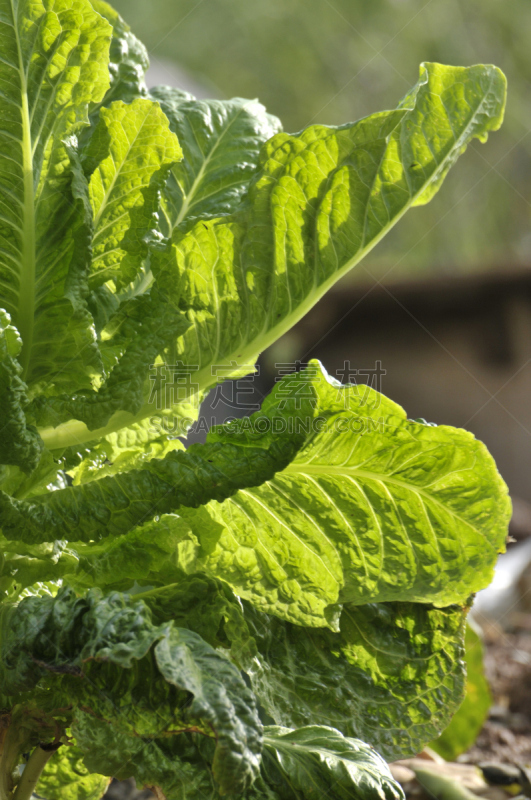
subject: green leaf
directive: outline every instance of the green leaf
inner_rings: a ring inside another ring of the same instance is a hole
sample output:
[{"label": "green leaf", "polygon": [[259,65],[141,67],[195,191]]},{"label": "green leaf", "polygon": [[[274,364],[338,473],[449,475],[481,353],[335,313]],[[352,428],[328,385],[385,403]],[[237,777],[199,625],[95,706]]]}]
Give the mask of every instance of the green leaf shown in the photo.
[{"label": "green leaf", "polygon": [[135,736],[148,740],[193,730],[215,738],[216,744],[212,766],[214,776],[222,792],[241,792],[251,785],[259,770],[262,732],[253,696],[234,666],[193,632],[170,624],[153,625],[149,608],[141,601],[115,592],[103,598],[100,591],[92,590],[83,597],[76,597],[71,590],[61,590],[56,597],[27,597],[14,607],[3,607],[1,659],[3,692],[8,695],[30,690],[39,685],[64,705],[72,706],[72,729],[89,770],[105,774],[109,755],[99,749],[97,737],[84,735],[84,715],[89,714],[105,722],[114,735]]},{"label": "green leaf", "polygon": [[[339,732],[327,727],[311,726],[294,732],[285,728],[265,727],[264,749],[261,773],[250,788],[240,796],[246,800],[313,800],[324,795],[334,800],[403,800],[402,790],[392,777],[386,764],[372,748],[357,740],[343,737]],[[114,764],[119,778],[130,774],[133,763],[137,785],[154,789],[161,788],[167,800],[191,800],[200,796],[218,800],[220,794],[210,774],[209,767],[211,745],[208,740],[183,742],[179,740],[160,739],[140,749],[138,740],[113,738],[110,730],[86,717],[87,735],[90,731],[109,760],[108,769]]]},{"label": "green leaf", "polygon": [[29,586],[34,594],[37,586],[48,585],[58,581],[67,573],[75,572],[78,567],[78,555],[63,541],[34,545],[29,545],[16,541],[0,540],[3,556],[0,568],[0,590],[9,600],[16,600]]},{"label": "green leaf", "polygon": [[[175,134],[169,131],[167,119],[157,103],[140,99],[127,106],[117,103],[101,111],[101,119],[85,154],[86,169],[91,172],[90,189],[96,227],[95,232],[92,282],[97,283],[113,278],[119,289],[137,277],[140,283],[116,299],[110,318],[115,315],[120,302],[124,304],[124,315],[129,325],[141,298],[134,296],[148,289],[153,279],[144,261],[147,255],[148,241],[156,236],[159,192],[166,178],[168,166],[180,159],[181,152]],[[205,186],[221,185],[221,192],[211,199],[221,201],[222,206],[237,199],[255,168],[260,144],[279,127],[255,101],[232,101],[225,103],[213,101],[209,103],[188,102],[180,116],[176,112],[171,115],[173,129],[183,136],[188,161],[173,165],[172,180],[191,181],[195,188],[186,203],[208,203]],[[142,330],[137,329],[134,334],[140,354],[126,355],[127,368],[116,366],[113,371],[118,375],[89,397],[47,400],[34,410],[39,425],[52,428],[71,419],[84,421],[96,439],[113,414],[121,410],[146,417],[146,387],[149,367],[165,347],[169,347],[188,326],[178,308],[165,303],[165,311],[158,309],[152,314],[148,341],[146,309],[140,303]],[[104,361],[108,350],[120,352],[120,343],[107,331],[100,347]],[[185,398],[173,407],[177,418],[194,417]],[[192,145],[192,129],[205,151],[207,161],[200,163],[196,144]],[[158,90],[157,99],[165,97],[164,109],[169,111],[168,96],[175,103],[176,92]],[[151,404],[151,414],[168,407],[164,395]],[[140,174],[132,168],[141,157],[146,162]],[[109,186],[112,190],[103,206],[99,201]],[[97,313],[102,292],[91,303]],[[133,180],[135,190],[131,192],[127,180]],[[112,382],[121,388],[119,395],[111,386]],[[207,128],[214,118],[214,130]],[[125,214],[122,201],[124,197],[127,208]]]},{"label": "green leaf", "polygon": [[383,237],[409,208],[433,193],[452,164],[474,137],[484,140],[488,131],[498,129],[502,121],[505,98],[505,79],[497,68],[482,65],[466,68],[426,64],[421,67],[420,79],[404,106],[336,128],[312,126],[295,135],[278,133],[262,147],[257,175],[252,179],[244,207],[229,216],[190,221],[173,229],[173,249],[154,258],[151,266],[157,279],[186,313],[193,325],[183,337],[182,349],[190,365],[194,365],[193,379],[204,389],[216,382],[212,366],[232,367],[234,373],[250,371],[259,354],[302,318],[335,282],[359,262]]},{"label": "green leaf", "polygon": [[251,601],[257,608],[304,626],[336,625],[335,604],[400,601],[431,602],[438,606],[466,603],[468,596],[491,582],[497,553],[503,550],[511,511],[508,491],[484,445],[466,431],[445,426],[436,427],[410,421],[400,407],[366,386],[342,386],[325,374],[318,362],[280,381],[255,416],[213,430],[206,441],[250,446],[266,436],[305,440],[288,466],[254,489],[243,489],[223,502],[212,502],[197,511],[181,509],[200,545],[183,550],[183,566],[189,571],[204,571],[229,583],[236,594]]},{"label": "green leaf", "polygon": [[163,738],[148,740],[115,729],[104,721],[96,719],[91,715],[80,711],[75,729],[79,739],[90,753],[86,760],[90,766],[94,757],[94,770],[101,769],[122,781],[133,776],[138,787],[150,789],[166,800],[195,800],[199,797],[205,796],[213,799],[221,797],[211,772],[211,763],[213,759],[191,763],[179,757],[184,747],[176,745],[182,737]]},{"label": "green leaf", "polygon": [[253,689],[266,713],[280,725],[296,727],[314,723],[335,727],[345,735],[361,739],[373,746],[388,760],[418,753],[435,733],[443,729],[463,698],[465,684],[464,637],[466,610],[455,606],[439,610],[429,605],[409,603],[370,604],[363,606],[344,605],[338,634],[325,629],[306,629],[261,613],[244,601],[243,607],[222,582],[209,582],[205,576],[194,575],[175,584],[147,591],[139,597],[151,608],[155,620],[160,623],[171,619],[196,631],[212,646],[230,648],[231,656],[248,675]]},{"label": "green leaf", "polygon": [[331,800],[350,800],[353,796],[358,800],[403,800],[403,793],[399,785],[394,781],[385,762],[371,747],[356,739],[344,737],[339,731],[327,727],[309,726],[294,730],[272,726],[265,729],[264,743],[263,772],[269,785],[275,789],[283,800],[302,798],[309,799],[327,796]]},{"label": "green leaf", "polygon": [[27,425],[24,409],[28,402],[26,385],[21,378],[21,368],[17,360],[22,347],[22,341],[8,314],[0,309],[0,460],[1,465],[13,465],[28,473],[36,468],[40,460],[43,446],[38,433]]},{"label": "green leaf", "polygon": [[[187,319],[153,286],[149,292],[129,300],[124,306],[123,313],[126,322],[122,327],[126,332],[117,334],[118,344],[102,349],[103,358],[116,348],[115,357],[111,358],[108,377],[97,391],[50,397],[38,396],[30,405],[31,416],[40,424],[39,433],[44,443],[50,450],[68,452],[70,469],[76,468],[84,457],[97,461],[100,451],[110,445],[114,453],[121,448],[123,439],[145,443],[167,436],[184,436],[198,417],[204,394],[197,385],[189,382],[189,373],[175,356],[175,341],[189,325]],[[183,374],[185,385],[180,384]]]},{"label": "green leaf", "polygon": [[107,3],[102,0],[91,0],[94,10],[106,19],[113,27],[113,35],[111,43],[109,68],[111,85],[101,104],[96,105],[91,107],[91,117],[96,118],[100,105],[109,106],[113,101],[118,100],[128,103],[139,97],[145,97],[147,93],[144,77],[149,65],[149,58],[146,48],[132,33],[129,27],[117,12]]},{"label": "green leaf", "polygon": [[257,653],[243,663],[254,690],[266,712],[279,724],[292,727],[316,723],[338,728],[345,735],[359,738],[373,746],[388,760],[416,754],[445,726],[463,698],[465,679],[463,638],[466,612],[457,606],[441,609],[418,603],[389,603],[358,606],[348,604],[343,607],[338,634],[325,629],[306,629],[260,613],[245,603],[245,620],[257,646]]},{"label": "green leaf", "polygon": [[109,782],[109,778],[98,774],[90,774],[83,762],[82,754],[76,745],[62,746],[48,762],[42,773],[36,788],[36,794],[46,800],[100,800]]},{"label": "green leaf", "polygon": [[[84,166],[90,176],[88,191],[93,218],[92,261],[92,277],[97,283],[113,281],[120,286],[131,283],[139,273],[144,277],[143,266],[148,253],[148,241],[157,237],[159,195],[170,165],[182,157],[179,144],[158,104],[146,99],[136,99],[129,106],[118,101],[100,111],[100,119],[84,155]],[[139,287],[125,299],[122,309],[117,299],[105,322],[110,328],[100,333],[99,349],[108,374],[96,390],[76,392],[75,382],[67,395],[40,396],[35,399],[31,410],[38,425],[54,434],[53,429],[72,420],[79,421],[76,427],[95,432],[84,439],[76,436],[74,427],[73,444],[99,439],[108,432],[103,429],[116,413],[120,418],[117,428],[133,425],[147,416],[144,408],[150,388],[149,372],[159,355],[172,345],[189,325],[184,315],[155,288],[149,291],[149,284],[141,291]],[[101,286],[96,298],[91,298],[91,308],[97,305],[103,291]],[[151,405],[152,412],[157,411],[157,402]]]},{"label": "green leaf", "polygon": [[162,459],[152,459],[140,469],[34,497],[29,501],[18,500],[0,491],[0,510],[3,534],[7,537],[32,544],[59,539],[82,541],[98,540],[111,535],[122,535],[156,516],[170,512],[184,505],[196,506],[215,498],[221,500],[237,491],[240,487],[260,484],[273,476],[274,472],[288,463],[298,444],[288,438],[265,446],[233,445],[230,441],[208,445],[194,445],[186,451],[173,450]]},{"label": "green leaf", "polygon": [[23,498],[42,493],[47,490],[64,488],[67,484],[64,474],[60,468],[60,463],[54,459],[50,452],[43,448],[38,464],[30,474],[26,474],[19,467],[0,467],[0,485],[3,491],[18,498]]},{"label": "green leaf", "polygon": [[489,686],[484,674],[483,665],[483,648],[481,640],[473,627],[469,624],[466,629],[465,646],[466,644],[465,657],[467,678],[466,683],[466,695],[461,705],[444,731],[436,740],[430,743],[430,747],[437,752],[447,760],[453,761],[473,745],[486,719],[492,703],[492,698]]},{"label": "green leaf", "polygon": [[[466,602],[468,596],[489,583],[498,552],[504,548],[510,509],[507,489],[484,445],[466,431],[411,422],[401,408],[366,386],[342,386],[328,377],[316,361],[308,369],[281,380],[256,415],[212,430],[205,445],[194,445],[184,452],[174,451],[133,471],[22,501],[0,493],[3,532],[6,538],[33,543],[57,539],[97,540],[110,535],[124,534],[150,518],[178,510],[197,539],[182,546],[181,563],[186,572],[202,571],[227,582],[238,595],[250,600],[260,609],[301,625],[337,627],[337,602],[363,603],[398,601],[431,602],[439,606]],[[208,503],[198,511],[186,510]]]},{"label": "green leaf", "polygon": [[150,92],[150,96],[159,102],[180,142],[184,156],[183,161],[173,167],[163,194],[163,208],[169,233],[186,218],[232,212],[238,205],[257,167],[259,154],[263,143],[281,130],[280,121],[267,113],[259,101],[236,98],[229,100],[199,100],[169,87],[157,87]]},{"label": "green leaf", "polygon": [[147,241],[156,234],[159,193],[166,180],[169,167],[183,157],[176,135],[170,131],[168,121],[158,104],[140,97],[128,105],[120,101],[100,110],[100,120],[85,154],[86,169],[91,174],[89,188],[94,220],[92,274],[96,286],[113,279],[118,286],[126,285],[136,277],[148,252]]},{"label": "green leaf", "polygon": [[213,773],[222,791],[236,793],[249,787],[258,773],[262,741],[262,732],[254,705],[254,699],[236,670],[227,660],[220,656],[197,635],[185,629],[173,628],[177,634],[161,640],[156,648],[157,664],[163,676],[169,683],[185,689],[195,696],[188,712],[190,716],[206,720],[215,731],[217,745],[212,766]]},{"label": "green leaf", "polygon": [[[49,434],[54,435],[54,429],[59,423],[67,422],[66,426],[74,440],[73,444],[83,450],[83,442],[100,439],[110,433],[105,428],[109,420],[119,418],[116,428],[131,427],[146,417],[145,399],[149,390],[154,396],[153,402],[148,406],[154,414],[159,408],[159,398],[149,386],[148,378],[160,353],[173,344],[175,340],[190,325],[185,317],[154,287],[150,292],[130,300],[124,310],[123,328],[117,335],[119,355],[107,377],[97,391],[85,391],[53,396],[39,395],[30,406],[30,412],[40,425],[49,426],[40,430],[44,443],[49,445]],[[175,414],[183,425],[193,403],[188,396]],[[88,428],[92,433],[78,440],[76,432]],[[186,433],[185,429],[178,434]]]},{"label": "green leaf", "polygon": [[99,543],[82,544],[76,542],[69,546],[68,552],[76,555],[76,563],[67,562],[63,558],[61,577],[65,577],[68,584],[79,590],[95,587],[128,590],[136,582],[141,585],[158,585],[168,575],[171,582],[181,576],[177,569],[178,543],[189,536],[190,530],[186,522],[175,515],[163,515],[156,520],[145,523],[124,536],[116,538],[108,538]]},{"label": "green leaf", "polygon": [[87,375],[99,366],[90,315],[86,305],[87,242],[82,209],[77,202],[72,203],[72,175],[64,140],[88,122],[88,103],[102,99],[109,82],[107,67],[111,28],[92,8],[87,0],[32,0],[1,0],[0,5],[0,34],[2,42],[2,60],[0,64],[0,87],[3,113],[0,128],[0,281],[4,306],[20,333],[23,343],[20,357],[24,379],[28,384],[47,379],[58,385],[77,379],[89,385]]},{"label": "green leaf", "polygon": [[[0,564],[0,590],[12,599],[37,583],[62,581],[80,591],[95,587],[120,590],[128,590],[136,583],[142,586],[158,586],[163,582],[184,581],[184,586],[193,579],[184,576],[177,566],[179,543],[190,535],[190,528],[185,521],[174,515],[164,515],[158,519],[141,525],[126,535],[116,538],[109,537],[100,543],[65,542],[57,539],[54,543],[28,544],[17,539],[11,540],[0,539],[3,560]],[[207,581],[217,583],[203,575],[203,587]],[[176,618],[170,615],[167,620]]]},{"label": "green leaf", "polygon": [[[152,573],[152,582],[166,584],[137,595],[151,610],[154,620],[159,624],[170,621],[177,625],[186,627],[200,635],[207,643],[216,648],[221,647],[230,651],[231,657],[239,667],[243,664],[242,657],[248,658],[256,653],[256,645],[245,617],[241,602],[224,583],[200,574],[185,576],[174,566],[172,571],[161,572],[158,576]],[[144,542],[148,545],[149,540],[146,536]]]},{"label": "green leaf", "polygon": [[[220,378],[250,373],[258,354],[295,324],[339,278],[358,262],[411,206],[435,187],[469,141],[500,127],[505,99],[505,78],[492,66],[461,68],[429,64],[422,66],[420,80],[404,105],[391,112],[384,112],[338,128],[313,126],[296,135],[278,134],[263,144],[256,173],[249,183],[245,202],[228,216],[188,218],[175,227],[170,245],[153,247],[149,261],[139,270],[126,260],[124,280],[137,273],[136,282],[122,292],[123,298],[141,295],[150,285],[159,289],[189,321],[189,328],[172,347],[166,348],[163,359],[169,364],[181,363],[188,370],[191,395],[197,399]],[[91,429],[82,416],[58,417],[51,423],[38,422],[42,439],[51,450],[91,441],[153,415],[155,408],[145,398],[136,411],[116,412],[102,428]],[[189,99],[177,92],[167,106],[173,124]],[[191,174],[195,183],[202,165],[190,151]],[[102,354],[105,363],[116,355],[116,346],[111,342]],[[168,408],[165,396],[157,396],[156,409]],[[182,119],[186,147],[190,139]],[[106,289],[106,318],[110,300]],[[207,167],[217,164],[213,156]],[[101,280],[95,272],[93,282]]]},{"label": "green leaf", "polygon": [[174,450],[183,450],[184,446],[179,439],[172,439],[159,431],[153,431],[153,424],[148,420],[108,435],[90,450],[77,467],[69,471],[74,480],[74,485],[79,485],[106,476],[114,475],[138,467],[154,458],[161,458]]}]

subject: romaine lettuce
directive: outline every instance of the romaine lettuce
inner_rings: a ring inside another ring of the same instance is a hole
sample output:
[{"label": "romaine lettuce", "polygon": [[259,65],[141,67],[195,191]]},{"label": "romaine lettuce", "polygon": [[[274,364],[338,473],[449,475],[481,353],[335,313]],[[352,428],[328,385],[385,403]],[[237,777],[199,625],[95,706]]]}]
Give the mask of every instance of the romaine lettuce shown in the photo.
[{"label": "romaine lettuce", "polygon": [[0,660],[3,751],[0,760],[0,800],[28,800],[32,792],[48,798],[96,798],[109,776],[130,777],[167,799],[231,794],[257,800],[299,800],[327,792],[331,797],[397,800],[403,795],[373,745],[387,758],[414,753],[443,729],[464,696],[463,634],[470,595],[490,582],[497,553],[503,551],[510,508],[505,485],[485,447],[465,431],[410,421],[399,406],[367,387],[339,385],[316,362],[279,382],[255,415],[210,430],[206,443],[185,448],[176,436],[187,432],[207,391],[223,376],[249,375],[259,354],[297,322],[329,288],[361,260],[410,207],[429,201],[468,142],[500,127],[505,103],[505,79],[496,67],[421,65],[419,81],[396,108],[336,128],[314,125],[292,136],[255,100],[200,101],[174,88],[145,88],[146,50],[115,11],[101,0],[0,0],[0,523],[3,551],[0,573]]}]

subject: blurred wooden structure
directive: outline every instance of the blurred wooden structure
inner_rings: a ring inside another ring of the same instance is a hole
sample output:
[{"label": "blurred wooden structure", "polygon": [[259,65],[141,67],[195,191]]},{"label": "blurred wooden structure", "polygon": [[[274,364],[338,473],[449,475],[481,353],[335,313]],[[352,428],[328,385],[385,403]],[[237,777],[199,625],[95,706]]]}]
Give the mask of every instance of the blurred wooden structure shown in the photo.
[{"label": "blurred wooden structure", "polygon": [[355,369],[373,369],[379,360],[385,373],[380,380],[383,393],[404,407],[409,417],[467,428],[486,444],[494,456],[513,496],[531,502],[531,268],[464,277],[368,286],[341,284],[328,294],[298,325],[267,353],[263,368],[263,386],[271,383],[275,362],[319,358],[330,373],[340,379],[346,361]]}]

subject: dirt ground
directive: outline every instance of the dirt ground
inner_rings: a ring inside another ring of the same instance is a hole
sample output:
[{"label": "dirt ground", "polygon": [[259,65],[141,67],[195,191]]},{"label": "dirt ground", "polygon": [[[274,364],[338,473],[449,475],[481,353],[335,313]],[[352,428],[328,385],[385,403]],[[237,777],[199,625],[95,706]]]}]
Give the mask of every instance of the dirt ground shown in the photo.
[{"label": "dirt ground", "polygon": [[491,688],[493,703],[489,716],[475,744],[459,761],[477,764],[486,761],[531,764],[531,615],[518,612],[509,619],[509,630],[503,630],[499,624],[482,621],[485,640],[485,672]]}]

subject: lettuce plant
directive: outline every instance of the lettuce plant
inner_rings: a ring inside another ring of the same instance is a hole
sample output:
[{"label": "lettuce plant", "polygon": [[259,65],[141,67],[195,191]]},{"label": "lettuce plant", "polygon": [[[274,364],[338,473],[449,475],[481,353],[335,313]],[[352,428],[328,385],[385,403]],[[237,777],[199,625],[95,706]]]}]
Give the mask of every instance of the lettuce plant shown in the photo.
[{"label": "lettuce plant", "polygon": [[180,440],[198,416],[200,401],[221,376],[249,375],[260,352],[290,328],[379,241],[410,207],[429,201],[466,145],[502,124],[505,80],[497,68],[422,65],[418,82],[396,108],[336,128],[314,125],[292,136],[256,100],[201,101],[173,88],[145,89],[146,51],[117,14],[100,0],[0,0],[0,354],[1,696],[0,800],[99,798],[110,776],[130,777],[170,800],[227,794],[260,800],[338,799],[397,800],[402,795],[383,760],[414,753],[446,727],[464,692],[463,635],[471,595],[489,583],[497,553],[503,549],[509,512],[508,492],[484,446],[466,431],[409,420],[401,408],[369,387],[339,384],[316,362],[278,382],[257,413],[210,430],[206,442],[185,448]]}]

